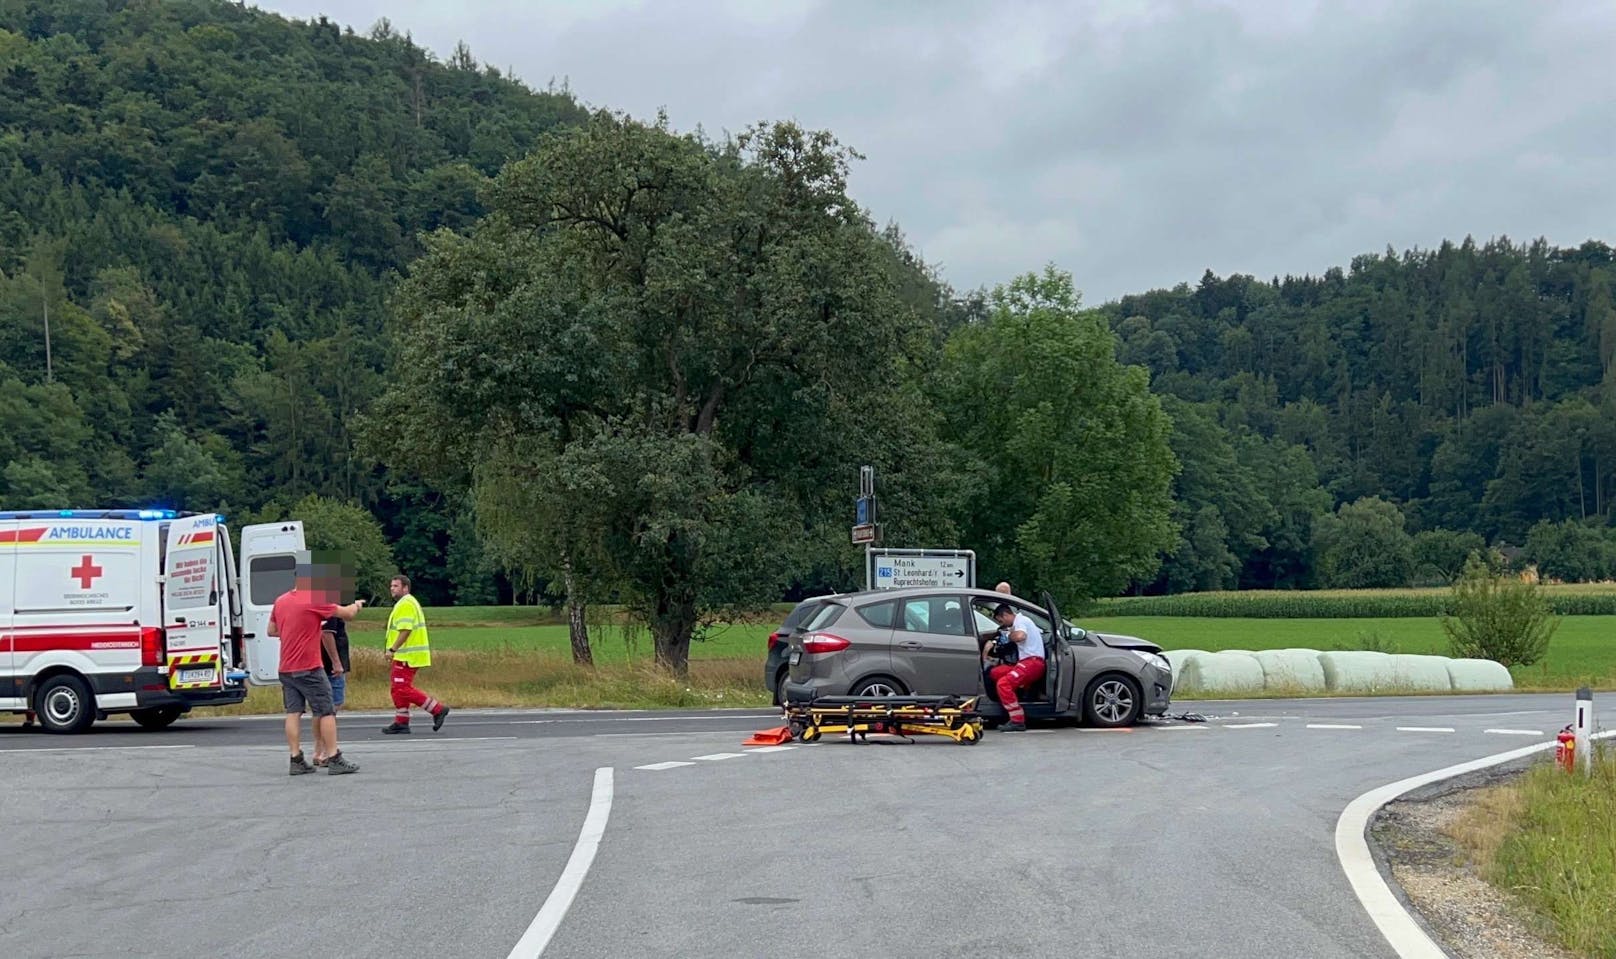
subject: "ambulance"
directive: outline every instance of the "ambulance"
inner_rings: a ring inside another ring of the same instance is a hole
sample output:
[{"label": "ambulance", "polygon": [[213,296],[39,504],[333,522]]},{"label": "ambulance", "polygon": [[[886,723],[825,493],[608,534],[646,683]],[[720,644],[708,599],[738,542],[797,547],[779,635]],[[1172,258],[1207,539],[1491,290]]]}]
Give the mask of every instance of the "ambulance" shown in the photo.
[{"label": "ambulance", "polygon": [[80,733],[108,715],[126,713],[145,729],[163,729],[194,708],[239,703],[247,697],[247,686],[278,683],[279,640],[266,634],[273,600],[293,587],[298,557],[305,545],[300,521],[243,527],[239,566],[222,516],[149,509],[94,510],[0,511],[0,712],[33,712],[46,732]]}]

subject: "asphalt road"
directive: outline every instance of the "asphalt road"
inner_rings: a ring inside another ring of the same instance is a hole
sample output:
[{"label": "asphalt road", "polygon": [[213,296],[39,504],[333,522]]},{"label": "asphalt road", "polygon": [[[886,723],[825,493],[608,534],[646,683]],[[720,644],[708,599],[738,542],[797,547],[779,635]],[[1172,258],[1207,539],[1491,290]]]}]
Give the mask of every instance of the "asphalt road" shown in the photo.
[{"label": "asphalt road", "polygon": [[345,751],[364,767],[355,777],[286,777],[278,719],[188,719],[159,734],[107,722],[85,737],[56,737],[0,726],[0,866],[9,882],[0,902],[0,955],[11,957],[151,954],[502,957],[510,953],[563,875],[586,818],[596,769],[613,769],[614,797],[595,859],[543,956],[835,956],[1392,957],[1346,883],[1332,846],[1335,821],[1355,795],[1409,775],[1549,739],[1570,717],[1570,696],[1492,696],[1181,704],[1210,718],[1206,724],[1173,723],[1116,733],[1064,728],[992,735],[975,747],[934,740],[883,746],[833,742],[753,753],[740,747],[744,733],[777,722],[773,711],[619,713],[457,711],[442,732],[382,738],[385,715],[344,717]]}]

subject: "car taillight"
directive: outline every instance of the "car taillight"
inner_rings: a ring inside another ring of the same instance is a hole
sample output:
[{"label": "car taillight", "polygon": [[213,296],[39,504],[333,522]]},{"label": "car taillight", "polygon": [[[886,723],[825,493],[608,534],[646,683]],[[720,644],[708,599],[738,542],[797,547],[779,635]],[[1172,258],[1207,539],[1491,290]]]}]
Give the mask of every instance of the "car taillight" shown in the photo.
[{"label": "car taillight", "polygon": [[808,654],[820,654],[836,652],[847,649],[851,644],[847,639],[827,633],[814,633],[805,638],[803,642],[803,651]]},{"label": "car taillight", "polygon": [[769,635],[767,643],[767,649],[772,650],[778,645],[781,640],[781,634],[778,630]]},{"label": "car taillight", "polygon": [[155,667],[165,665],[164,657],[166,642],[165,630],[159,627],[143,627],[140,632],[141,664],[145,667]]}]

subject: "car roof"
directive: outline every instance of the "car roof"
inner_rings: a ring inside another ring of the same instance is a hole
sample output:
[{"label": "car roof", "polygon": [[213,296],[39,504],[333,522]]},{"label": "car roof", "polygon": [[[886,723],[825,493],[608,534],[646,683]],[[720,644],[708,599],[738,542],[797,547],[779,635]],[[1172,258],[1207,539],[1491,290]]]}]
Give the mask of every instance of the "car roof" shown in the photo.
[{"label": "car roof", "polygon": [[972,598],[1001,599],[1010,599],[1038,606],[1037,601],[1021,596],[1003,594],[991,589],[941,586],[943,587],[915,587],[872,589],[846,593],[826,598],[838,601],[856,602],[878,597],[903,598],[917,596],[927,596],[945,593],[956,595],[966,595]]}]

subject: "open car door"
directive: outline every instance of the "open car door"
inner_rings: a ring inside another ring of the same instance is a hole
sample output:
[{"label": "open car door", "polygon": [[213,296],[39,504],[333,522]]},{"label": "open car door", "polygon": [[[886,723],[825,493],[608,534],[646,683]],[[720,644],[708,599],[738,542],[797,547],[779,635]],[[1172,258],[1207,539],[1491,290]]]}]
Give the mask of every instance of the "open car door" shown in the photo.
[{"label": "open car door", "polygon": [[1040,601],[1052,624],[1051,635],[1046,641],[1046,670],[1045,681],[1048,698],[1054,713],[1059,716],[1072,710],[1075,694],[1073,688],[1076,672],[1071,657],[1071,643],[1070,628],[1062,616],[1051,594],[1046,591],[1040,593]]},{"label": "open car door", "polygon": [[165,663],[169,668],[168,685],[171,690],[219,690],[224,682],[223,640],[227,626],[219,617],[220,578],[217,517],[212,514],[179,518],[167,526],[163,560],[163,625],[166,637]]},{"label": "open car door", "polygon": [[302,523],[298,521],[248,526],[241,531],[241,598],[244,642],[249,682],[255,685],[270,685],[278,683],[279,655],[279,638],[268,635],[268,621],[275,599],[295,587],[297,563],[305,548]]}]

